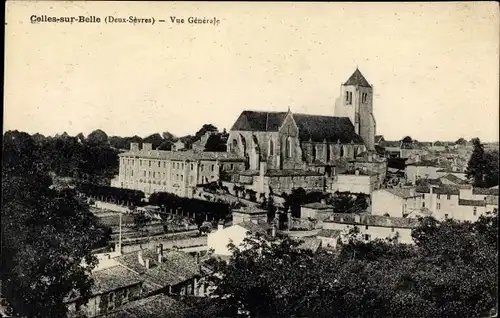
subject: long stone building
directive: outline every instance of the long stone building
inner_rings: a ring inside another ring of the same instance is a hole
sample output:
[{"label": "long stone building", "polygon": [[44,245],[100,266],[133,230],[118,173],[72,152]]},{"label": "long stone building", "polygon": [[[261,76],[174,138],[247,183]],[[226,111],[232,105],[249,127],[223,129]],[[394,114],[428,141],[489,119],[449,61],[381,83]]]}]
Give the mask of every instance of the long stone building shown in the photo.
[{"label": "long stone building", "polygon": [[333,177],[341,166],[345,169],[349,163],[358,156],[374,150],[376,126],[373,114],[373,88],[357,68],[347,81],[340,88],[341,96],[336,100],[334,116],[326,116],[292,113],[289,108],[287,112],[243,111],[233,125],[227,138],[227,152],[207,152],[196,150],[174,152],[152,150],[147,143],[140,152],[137,145],[132,144],[130,152],[120,154],[120,174],[113,184],[120,187],[141,190],[148,194],[157,191],[167,191],[183,196],[192,196],[194,187],[198,184],[222,179],[261,193],[276,193],[289,192],[294,188],[302,187],[307,190],[323,190],[334,182]]}]

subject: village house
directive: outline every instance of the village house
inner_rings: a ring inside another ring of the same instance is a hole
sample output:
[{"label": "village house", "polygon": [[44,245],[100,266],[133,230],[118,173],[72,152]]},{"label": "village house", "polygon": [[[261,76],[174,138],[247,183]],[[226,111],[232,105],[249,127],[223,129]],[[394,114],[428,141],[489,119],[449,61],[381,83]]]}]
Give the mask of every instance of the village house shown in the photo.
[{"label": "village house", "polygon": [[121,307],[115,312],[101,316],[104,318],[133,318],[156,317],[183,317],[186,311],[186,306],[169,296],[162,294],[152,296],[132,301]]},{"label": "village house", "polygon": [[340,238],[343,231],[339,230],[327,229],[323,229],[317,234],[317,238],[322,241],[321,242],[321,247],[325,249],[336,249]]},{"label": "village house", "polygon": [[68,308],[68,317],[81,317],[82,314],[86,317],[96,317],[113,312],[129,302],[142,297],[142,293],[143,281],[139,274],[123,266],[112,258],[105,261],[100,261],[99,267],[91,273],[94,283],[91,291],[91,295],[81,307],[77,309],[76,302],[80,297],[77,292],[72,292],[66,297],[65,302]]},{"label": "village house", "polygon": [[436,162],[432,161],[424,160],[420,160],[422,161],[410,163],[406,165],[405,172],[407,181],[413,184],[415,184],[417,180],[422,178],[427,179],[434,179],[439,177],[437,172],[439,168]]},{"label": "village house", "polygon": [[432,212],[432,216],[440,221],[449,218],[464,221],[476,221],[480,216],[493,211],[493,209],[498,208],[498,192],[493,192],[488,189],[476,188],[466,184],[456,185],[443,184],[439,186],[424,184],[416,187],[416,191],[422,195],[422,207],[426,207]]},{"label": "village house", "polygon": [[259,233],[263,235],[275,235],[275,227],[263,222],[258,222],[256,219],[251,222],[243,222],[224,228],[223,225],[219,225],[217,231],[209,233],[207,237],[207,247],[209,251],[212,251],[213,255],[222,256],[231,256],[232,253],[227,246],[231,243],[238,247],[243,247],[244,240],[248,235],[248,233]]},{"label": "village house", "polygon": [[372,200],[371,213],[375,215],[387,215],[393,217],[405,217],[414,212],[422,209],[422,194],[416,192],[415,187],[406,187],[404,188],[389,188],[377,190],[372,193]]},{"label": "village house", "polygon": [[331,189],[327,189],[328,192],[333,193],[338,192],[363,193],[369,195],[371,195],[373,191],[379,187],[380,185],[377,173],[370,171],[357,169],[353,171],[347,171],[334,177],[334,181],[331,186]]},{"label": "village house", "polygon": [[204,296],[204,289],[198,283],[200,276],[199,264],[195,258],[188,254],[180,251],[172,250],[164,250],[160,243],[155,250],[146,249],[135,252],[124,254],[114,259],[123,266],[128,268],[138,274],[143,282],[143,288],[145,296],[163,293],[167,295],[190,296]]},{"label": "village house", "polygon": [[391,239],[404,244],[414,244],[413,240],[411,236],[412,229],[416,227],[419,223],[417,219],[413,218],[394,217],[388,216],[365,214],[339,213],[334,213],[330,218],[324,221],[323,229],[328,230],[339,230],[342,232],[341,239],[345,240],[351,230],[355,228],[358,230],[358,234],[361,239],[365,241],[368,241],[376,239]]},{"label": "village house", "polygon": [[247,206],[232,210],[232,214],[233,220],[232,224],[234,225],[247,222],[259,223],[263,223],[267,221],[267,210],[259,208],[259,207],[253,205]]},{"label": "village house", "polygon": [[378,176],[375,184],[375,188],[381,187],[385,180],[387,175],[388,164],[388,160],[384,157],[380,156],[374,152],[365,152],[356,156],[356,158],[349,160],[350,166],[350,170],[358,170],[368,172],[372,174]]},{"label": "village house", "polygon": [[300,217],[303,218],[308,218],[318,220],[323,220],[331,215],[334,211],[333,206],[331,205],[326,204],[325,200],[320,201],[322,202],[315,202],[302,205],[301,206]]}]

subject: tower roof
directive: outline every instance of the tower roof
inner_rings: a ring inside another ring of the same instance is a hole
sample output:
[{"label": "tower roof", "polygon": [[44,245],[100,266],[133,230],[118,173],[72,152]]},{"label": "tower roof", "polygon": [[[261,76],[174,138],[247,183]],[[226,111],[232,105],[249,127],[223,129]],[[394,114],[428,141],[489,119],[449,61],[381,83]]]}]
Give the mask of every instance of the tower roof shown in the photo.
[{"label": "tower roof", "polygon": [[353,73],[344,85],[360,86],[365,87],[371,87],[371,86],[359,70],[357,67],[354,73]]}]

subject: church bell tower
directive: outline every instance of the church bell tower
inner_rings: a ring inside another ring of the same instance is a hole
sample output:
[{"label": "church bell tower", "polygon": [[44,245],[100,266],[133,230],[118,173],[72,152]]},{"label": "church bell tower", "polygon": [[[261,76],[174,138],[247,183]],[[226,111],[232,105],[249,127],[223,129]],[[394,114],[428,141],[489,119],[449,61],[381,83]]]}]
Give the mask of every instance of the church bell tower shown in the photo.
[{"label": "church bell tower", "polygon": [[341,93],[335,112],[336,116],[346,117],[350,118],[356,132],[363,140],[367,149],[372,150],[374,149],[375,137],[375,120],[373,114],[373,88],[358,69],[357,67],[355,71],[345,83],[341,85]]}]

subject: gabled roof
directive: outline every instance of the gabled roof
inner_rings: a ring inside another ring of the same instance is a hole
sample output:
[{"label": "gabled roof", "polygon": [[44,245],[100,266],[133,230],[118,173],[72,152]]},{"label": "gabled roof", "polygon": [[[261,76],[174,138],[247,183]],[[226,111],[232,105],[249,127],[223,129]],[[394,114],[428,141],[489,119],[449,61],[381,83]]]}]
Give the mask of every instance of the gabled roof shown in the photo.
[{"label": "gabled roof", "polygon": [[419,197],[422,195],[417,194],[415,188],[386,188],[384,190],[394,195],[404,199],[408,198]]},{"label": "gabled roof", "polygon": [[252,111],[244,110],[240,115],[231,129],[231,130],[242,131],[256,131],[277,132],[279,128],[283,123],[286,117],[287,112],[274,112],[256,111]]},{"label": "gabled roof", "polygon": [[354,86],[371,87],[371,86],[359,70],[357,67],[356,70],[354,72],[344,85],[347,86],[352,85]]},{"label": "gabled roof", "polygon": [[339,142],[344,144],[353,142],[356,144],[363,144],[363,140],[359,135],[355,133],[354,127],[351,121],[348,117],[339,117],[303,114],[293,114],[293,117],[299,129],[299,139],[302,141],[322,142],[326,140],[328,142]]},{"label": "gabled roof", "polygon": [[257,224],[250,221],[246,221],[241,223],[235,224],[237,225],[244,228],[248,231],[252,233],[256,233],[267,234],[267,230],[271,229],[271,225],[267,224],[269,223],[260,222]]},{"label": "gabled roof", "polygon": [[482,195],[486,195],[497,196],[499,195],[498,190],[499,189],[483,188],[473,188],[472,192],[473,194]]},{"label": "gabled roof", "polygon": [[[353,142],[356,144],[363,144],[363,140],[355,131],[353,125],[348,117],[339,117],[315,115],[303,114],[291,114],[299,129],[299,139],[302,141],[308,141],[321,142],[325,141],[332,142],[339,142],[344,144]],[[271,132],[277,132],[283,123],[288,113],[282,112],[247,111],[243,111],[238,118],[231,130],[236,131],[248,131]]]},{"label": "gabled roof", "polygon": [[441,178],[447,179],[447,180],[456,184],[464,184],[468,183],[464,180],[452,174],[448,174],[444,176]]},{"label": "gabled roof", "polygon": [[379,143],[386,140],[384,138],[383,136],[384,135],[376,135],[375,138],[375,143]]}]

